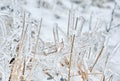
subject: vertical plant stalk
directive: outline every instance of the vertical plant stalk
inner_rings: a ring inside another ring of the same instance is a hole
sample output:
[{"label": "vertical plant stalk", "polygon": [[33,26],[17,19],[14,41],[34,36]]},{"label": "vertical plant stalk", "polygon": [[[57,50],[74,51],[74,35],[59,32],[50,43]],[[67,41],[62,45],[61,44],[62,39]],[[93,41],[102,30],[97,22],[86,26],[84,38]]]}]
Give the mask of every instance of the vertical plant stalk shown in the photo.
[{"label": "vertical plant stalk", "polygon": [[92,12],[90,16],[89,27],[89,31],[93,30],[92,29],[92,17],[93,13]]},{"label": "vertical plant stalk", "polygon": [[100,81],[106,81],[105,76],[106,75],[102,74],[102,80]]},{"label": "vertical plant stalk", "polygon": [[114,7],[112,11],[111,18],[109,26],[109,28],[105,30],[108,32],[110,31],[113,21],[113,19],[116,7],[117,4],[116,1]]},{"label": "vertical plant stalk", "polygon": [[34,67],[33,68],[35,61],[35,56],[37,52],[38,42],[40,35],[40,33],[42,25],[42,18],[41,18],[39,27],[38,28],[38,33],[36,42],[34,52],[33,51],[34,55],[34,56],[32,60],[32,70],[31,68],[30,73],[28,77],[29,77],[29,80],[27,81],[30,81],[30,77],[31,77],[33,73]]},{"label": "vertical plant stalk", "polygon": [[[80,74],[83,81],[88,81],[88,73],[86,69],[85,72],[82,68],[82,59],[79,64],[78,62],[78,64],[79,72],[78,70],[79,76]],[[83,66],[84,68],[84,63]]]},{"label": "vertical plant stalk", "polygon": [[[11,73],[10,74],[9,81],[18,81],[19,77],[19,72],[16,71],[18,71],[20,70],[22,58],[21,60],[19,57],[21,53],[22,55],[23,43],[27,29],[27,26],[25,29],[25,20],[26,22],[25,18],[25,14],[24,12],[23,22],[23,26],[22,33],[21,37],[20,42],[18,45],[18,53],[16,58],[15,59],[14,63],[12,65]],[[18,73],[15,75],[14,76],[15,73],[16,72]],[[17,68],[16,66],[17,64]]]},{"label": "vertical plant stalk", "polygon": [[101,56],[104,49],[104,45],[101,49],[101,50],[96,59],[94,63],[93,64],[93,65],[90,70],[91,73],[93,69],[97,63],[100,57]]},{"label": "vertical plant stalk", "polygon": [[106,68],[110,55],[110,53],[108,53],[105,63],[105,68]]},{"label": "vertical plant stalk", "polygon": [[57,29],[58,25],[57,24],[55,28],[53,28],[53,33],[55,45],[59,42],[59,38],[58,27]]},{"label": "vertical plant stalk", "polygon": [[55,29],[53,27],[53,33],[55,45],[56,45],[57,38],[56,37]]},{"label": "vertical plant stalk", "polygon": [[58,28],[58,24],[56,24],[56,32],[57,40],[59,43],[59,37]]},{"label": "vertical plant stalk", "polygon": [[88,59],[90,59],[91,53],[91,47],[89,48]]},{"label": "vertical plant stalk", "polygon": [[24,78],[26,66],[26,60],[24,59],[23,65],[22,76],[22,80],[20,81],[25,81],[25,76]]},{"label": "vertical plant stalk", "polygon": [[42,26],[41,27],[42,23],[42,18],[41,18],[39,27],[38,32],[37,38],[35,46],[35,49],[34,56],[37,52],[38,40],[39,40],[41,28]]},{"label": "vertical plant stalk", "polygon": [[77,30],[78,21],[78,17],[77,16],[75,26],[75,30]]},{"label": "vertical plant stalk", "polygon": [[83,28],[85,21],[85,20],[82,16],[81,18],[83,19],[82,23],[80,27],[80,31],[79,29],[80,33],[80,37],[81,36]]},{"label": "vertical plant stalk", "polygon": [[69,9],[69,13],[68,22],[67,33],[67,37],[69,37],[70,27],[70,13],[71,11]]},{"label": "vertical plant stalk", "polygon": [[71,67],[73,54],[74,43],[75,39],[75,33],[72,38],[71,47],[70,54],[69,63],[68,70],[69,68],[68,75],[68,81],[70,81],[71,73]]},{"label": "vertical plant stalk", "polygon": [[23,27],[21,37],[20,41],[18,45],[18,55],[16,56],[19,56],[22,52],[23,46],[23,42],[25,38],[26,30],[27,32],[27,26],[25,29],[25,22],[26,22],[25,18],[25,14],[24,12],[23,23]]}]

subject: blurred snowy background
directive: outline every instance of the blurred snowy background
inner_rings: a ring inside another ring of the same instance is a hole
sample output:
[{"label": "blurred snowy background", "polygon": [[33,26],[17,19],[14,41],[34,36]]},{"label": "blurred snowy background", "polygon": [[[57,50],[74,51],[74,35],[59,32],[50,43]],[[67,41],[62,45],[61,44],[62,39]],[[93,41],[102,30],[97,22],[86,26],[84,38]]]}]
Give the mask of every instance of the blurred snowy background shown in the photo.
[{"label": "blurred snowy background", "polygon": [[[71,70],[70,76],[70,81],[120,81],[120,41],[120,36],[119,38],[120,32],[120,0],[0,0],[0,81],[68,81],[69,74],[69,70]],[[70,67],[70,59],[71,42],[73,39],[75,34],[75,39],[73,56],[72,65]],[[38,36],[40,21],[42,17],[42,22],[39,39]],[[22,40],[22,31],[25,32]],[[23,49],[19,51],[19,46]],[[99,53],[102,49],[102,53],[100,55]],[[67,31],[69,27],[69,32]],[[12,63],[10,62],[14,59]],[[71,67],[72,69],[68,68]],[[76,24],[77,21],[77,26]],[[92,71],[91,69],[92,66]]]}]

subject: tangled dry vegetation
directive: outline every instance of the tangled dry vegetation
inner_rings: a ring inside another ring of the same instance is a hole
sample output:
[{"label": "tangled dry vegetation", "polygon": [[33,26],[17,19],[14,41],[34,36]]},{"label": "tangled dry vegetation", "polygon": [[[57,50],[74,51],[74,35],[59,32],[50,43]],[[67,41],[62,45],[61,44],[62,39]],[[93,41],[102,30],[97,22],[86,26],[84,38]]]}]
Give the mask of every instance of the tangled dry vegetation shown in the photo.
[{"label": "tangled dry vegetation", "polygon": [[[9,60],[5,59],[10,62],[5,64],[10,65],[9,67],[5,66],[3,66],[3,70],[4,72],[5,68],[9,69],[11,71],[6,71],[6,73],[1,72],[2,80],[3,78],[3,77],[7,77],[7,79],[9,75],[9,81],[34,81],[34,76],[37,76],[35,71],[39,72],[38,73],[42,71],[48,78],[49,79],[47,80],[52,79],[55,81],[57,81],[55,77],[57,76],[61,76],[61,77],[60,81],[72,81],[72,77],[79,76],[80,81],[89,81],[94,80],[94,78],[98,79],[98,81],[112,81],[113,74],[108,74],[106,73],[111,72],[107,68],[107,61],[108,63],[110,53],[108,52],[107,51],[107,46],[106,41],[108,40],[103,31],[99,31],[99,28],[96,27],[92,30],[88,32],[82,33],[82,31],[83,25],[82,25],[78,27],[77,25],[79,21],[82,21],[78,18],[76,18],[76,22],[73,28],[70,25],[70,13],[69,15],[67,33],[64,32],[65,34],[63,39],[61,41],[59,38],[59,32],[63,32],[62,31],[57,25],[53,30],[54,41],[46,43],[40,38],[40,33],[42,26],[42,18],[39,22],[39,25],[32,30],[31,26],[27,26],[30,25],[26,23],[27,19],[25,13],[24,13],[22,25],[22,32],[18,40],[13,39],[18,42],[17,43],[14,47],[16,49],[14,52],[14,56],[11,57],[13,58]],[[10,40],[6,45],[9,44],[13,44]],[[82,24],[86,21],[82,18],[83,19]],[[1,50],[4,54],[3,50],[7,48],[7,47]],[[4,78],[5,79],[4,80],[8,81]]]},{"label": "tangled dry vegetation", "polygon": [[[108,63],[111,52],[110,53],[107,43],[108,39],[109,40],[107,35],[109,32],[105,30],[105,31],[101,30],[100,28],[100,24],[98,24],[94,27],[90,27],[89,31],[85,32],[83,30],[83,26],[86,21],[83,17],[75,17],[75,21],[71,21],[71,11],[69,11],[68,24],[67,28],[67,32],[62,31],[62,29],[57,24],[53,29],[53,33],[54,41],[50,42],[46,42],[41,39],[41,33],[43,25],[42,24],[42,18],[36,22],[30,18],[30,15],[26,12],[22,11],[19,17],[17,15],[17,18],[12,18],[7,15],[2,15],[1,18],[4,17],[8,17],[5,19],[10,19],[12,20],[8,20],[2,19],[5,21],[0,20],[1,24],[0,25],[0,48],[1,46],[0,52],[2,56],[0,58],[0,78],[4,81],[39,81],[42,79],[38,76],[43,75],[46,80],[60,81],[76,81],[74,80],[77,76],[79,80],[80,81],[113,81],[113,76],[111,69],[108,69],[107,63]],[[61,34],[63,38],[59,38]],[[79,25],[77,23],[81,22]]]}]

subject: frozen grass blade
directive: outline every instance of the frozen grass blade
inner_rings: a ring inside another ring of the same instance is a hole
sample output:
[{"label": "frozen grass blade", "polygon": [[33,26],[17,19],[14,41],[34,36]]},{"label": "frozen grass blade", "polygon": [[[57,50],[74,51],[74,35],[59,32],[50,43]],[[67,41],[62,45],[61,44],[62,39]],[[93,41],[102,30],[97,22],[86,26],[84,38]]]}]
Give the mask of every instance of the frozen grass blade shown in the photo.
[{"label": "frozen grass blade", "polygon": [[[10,77],[9,77],[9,81],[16,81],[17,80],[18,81],[19,78],[19,72],[17,72],[18,71],[20,70],[21,67],[21,64],[22,62],[21,61],[23,60],[21,58],[19,58],[22,53],[22,49],[23,49],[23,43],[27,29],[27,27],[25,28],[25,13],[24,13],[24,17],[23,17],[23,30],[22,30],[21,40],[20,40],[20,43],[18,44],[18,54],[17,54],[17,57],[15,59],[14,63],[12,64],[12,69],[11,69]],[[16,64],[18,67],[16,67]],[[16,72],[17,72],[17,73]],[[15,75],[16,74],[16,75]],[[16,78],[15,78],[16,77]]]},{"label": "frozen grass blade", "polygon": [[77,28],[78,22],[78,18],[77,16],[75,26],[75,31]]},{"label": "frozen grass blade", "polygon": [[70,81],[70,76],[71,78],[70,74],[71,76],[71,67],[73,54],[74,43],[75,39],[75,33],[72,38],[71,48],[70,52],[69,65],[68,70],[69,68],[68,77],[68,81]]},{"label": "frozen grass blade", "polygon": [[112,11],[111,18],[108,30],[106,27],[106,30],[108,33],[111,29],[113,22],[114,15],[117,4],[116,1],[114,7]]},{"label": "frozen grass blade", "polygon": [[103,52],[104,48],[104,45],[102,48],[95,61],[93,64],[93,65],[90,70],[91,73],[97,63],[99,59]]},{"label": "frozen grass blade", "polygon": [[38,33],[36,42],[35,47],[35,51],[34,54],[35,52],[34,56],[37,52],[38,40],[39,40],[41,28],[42,26],[42,19],[41,17],[39,28],[38,26],[39,30],[38,28]]},{"label": "frozen grass blade", "polygon": [[70,15],[71,11],[69,9],[69,13],[68,22],[67,33],[67,37],[69,37],[70,27]]},{"label": "frozen grass blade", "polygon": [[29,79],[28,81],[30,81],[30,77],[32,77],[33,71],[35,67],[33,67],[34,66],[36,65],[34,64],[36,61],[35,56],[37,53],[38,41],[40,36],[40,32],[42,25],[42,19],[41,17],[40,23],[38,27],[38,32],[36,41],[35,45],[34,52],[33,51],[34,56],[31,61],[32,63],[32,67],[31,69],[30,72],[28,80]]},{"label": "frozen grass blade", "polygon": [[56,40],[57,41],[55,30],[53,27],[53,33],[55,45],[57,44]]}]

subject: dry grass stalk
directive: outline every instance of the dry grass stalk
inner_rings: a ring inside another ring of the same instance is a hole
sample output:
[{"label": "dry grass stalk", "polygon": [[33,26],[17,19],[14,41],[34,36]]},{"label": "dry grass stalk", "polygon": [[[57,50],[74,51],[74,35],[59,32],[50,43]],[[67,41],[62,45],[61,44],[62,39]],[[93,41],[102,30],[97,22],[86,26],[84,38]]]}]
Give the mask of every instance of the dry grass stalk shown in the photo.
[{"label": "dry grass stalk", "polygon": [[82,23],[80,27],[80,36],[81,36],[83,28],[85,21],[85,20],[82,16],[81,18],[83,19]]},{"label": "dry grass stalk", "polygon": [[26,30],[27,32],[27,26],[25,29],[25,22],[26,22],[25,18],[25,14],[24,12],[23,23],[23,27],[21,37],[20,41],[18,45],[18,57],[22,52],[23,46],[23,42],[25,38]]},{"label": "dry grass stalk", "polygon": [[91,47],[89,48],[88,59],[89,59],[91,55]]},{"label": "dry grass stalk", "polygon": [[110,53],[108,53],[105,63],[105,67],[106,67],[110,56]]},{"label": "dry grass stalk", "polygon": [[[25,29],[25,14],[24,12],[23,23],[23,28],[20,42],[18,45],[18,53],[16,58],[15,59],[14,63],[12,65],[11,71],[9,79],[9,81],[18,81],[20,77],[22,72],[21,70],[22,64],[21,66],[22,62],[22,59],[20,58],[19,57],[21,53],[22,55],[23,43],[27,29],[27,26]],[[17,73],[16,74],[16,72],[17,72]]]},{"label": "dry grass stalk", "polygon": [[56,34],[57,42],[59,42],[59,37],[58,28],[58,24],[56,24]]},{"label": "dry grass stalk", "polygon": [[69,59],[69,65],[68,70],[69,68],[68,77],[68,81],[70,81],[70,76],[71,78],[70,74],[71,76],[71,67],[73,54],[74,43],[75,39],[75,33],[72,38],[71,48],[70,53],[70,59],[69,57],[70,61]]},{"label": "dry grass stalk", "polygon": [[67,57],[64,57],[65,64],[68,65],[69,65],[69,61]]},{"label": "dry grass stalk", "polygon": [[39,30],[38,28],[38,33],[36,42],[35,47],[35,53],[34,56],[37,52],[37,50],[38,42],[39,38],[41,29],[42,25],[41,27],[42,23],[42,19],[41,17],[39,28],[38,26]]},{"label": "dry grass stalk", "polygon": [[75,26],[75,31],[77,28],[78,22],[78,18],[77,16]]},{"label": "dry grass stalk", "polygon": [[68,22],[67,34],[67,37],[69,37],[70,27],[70,15],[71,11],[69,9],[69,13]]},{"label": "dry grass stalk", "polygon": [[53,27],[53,33],[55,45],[57,44],[56,39],[57,41],[55,30]]},{"label": "dry grass stalk", "polygon": [[93,13],[92,12],[90,16],[89,27],[89,31],[93,30],[92,29],[91,26],[92,28],[92,17]]},{"label": "dry grass stalk", "polygon": [[95,61],[93,64],[93,65],[90,70],[91,73],[94,67],[97,63],[99,59],[102,54],[104,47],[104,45],[102,48]]},{"label": "dry grass stalk", "polygon": [[112,11],[111,18],[108,30],[106,27],[106,30],[108,33],[111,29],[113,22],[114,15],[117,4],[116,1],[114,7]]},{"label": "dry grass stalk", "polygon": [[55,81],[56,81],[52,75],[50,73],[46,72],[44,73],[49,76],[49,77]]},{"label": "dry grass stalk", "polygon": [[64,58],[60,63],[63,68],[66,64],[68,66],[69,65],[69,61],[67,57],[65,56]]},{"label": "dry grass stalk", "polygon": [[38,27],[38,31],[37,40],[36,40],[34,52],[33,51],[34,56],[31,61],[33,63],[31,65],[32,67],[30,71],[29,78],[28,77],[29,80],[27,81],[30,81],[30,77],[32,76],[35,64],[34,66],[34,64],[36,61],[35,56],[37,52],[38,42],[40,36],[40,32],[42,25],[42,19],[41,17],[40,24]]},{"label": "dry grass stalk", "polygon": [[61,52],[64,47],[64,43],[63,38],[61,44],[60,42],[58,49],[57,47],[57,52]]},{"label": "dry grass stalk", "polygon": [[100,81],[105,81],[105,76],[106,75],[102,74],[102,80]]},{"label": "dry grass stalk", "polygon": [[82,70],[82,60],[79,65],[78,63],[78,66],[79,70],[78,74],[81,75],[82,80],[84,81],[88,81],[88,74],[86,70],[86,72]]},{"label": "dry grass stalk", "polygon": [[22,80],[20,81],[25,81],[25,77],[24,77],[26,66],[26,60],[24,59],[22,72]]}]

